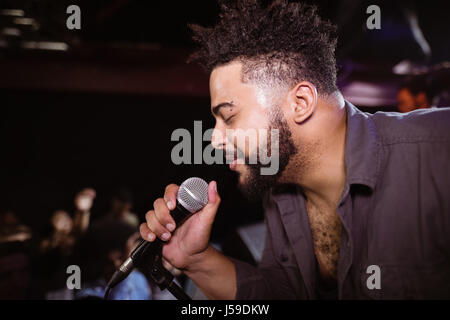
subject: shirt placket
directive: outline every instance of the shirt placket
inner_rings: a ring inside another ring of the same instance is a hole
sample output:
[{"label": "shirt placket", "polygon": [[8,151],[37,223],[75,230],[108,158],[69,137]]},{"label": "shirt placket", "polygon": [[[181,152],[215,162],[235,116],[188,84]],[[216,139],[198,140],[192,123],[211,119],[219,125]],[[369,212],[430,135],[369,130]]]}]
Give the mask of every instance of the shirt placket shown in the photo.
[{"label": "shirt placket", "polygon": [[338,295],[339,299],[343,299],[345,296],[343,291],[344,289],[345,280],[347,276],[353,260],[353,246],[351,234],[352,220],[352,200],[350,194],[350,188],[348,184],[346,184],[341,200],[338,205],[337,210],[339,216],[341,220],[342,226],[341,239],[340,252],[338,266]]}]

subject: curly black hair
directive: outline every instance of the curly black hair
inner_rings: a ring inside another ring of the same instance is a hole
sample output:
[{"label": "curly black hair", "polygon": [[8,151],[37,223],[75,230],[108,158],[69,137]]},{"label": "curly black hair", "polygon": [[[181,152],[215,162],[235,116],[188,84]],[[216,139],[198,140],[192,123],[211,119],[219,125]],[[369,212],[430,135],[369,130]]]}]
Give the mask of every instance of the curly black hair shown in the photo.
[{"label": "curly black hair", "polygon": [[292,86],[301,81],[308,81],[315,85],[320,94],[329,94],[337,90],[336,83],[336,68],[335,51],[337,39],[335,26],[319,17],[315,6],[302,3],[295,3],[284,0],[277,0],[264,7],[259,0],[236,0],[227,4],[223,1],[219,0],[221,10],[219,22],[215,26],[210,28],[197,25],[189,25],[193,32],[193,40],[200,44],[200,49],[191,55],[189,62],[193,61],[197,62],[210,72],[216,67],[235,61],[243,62],[243,81],[260,79],[273,80],[286,85]]}]

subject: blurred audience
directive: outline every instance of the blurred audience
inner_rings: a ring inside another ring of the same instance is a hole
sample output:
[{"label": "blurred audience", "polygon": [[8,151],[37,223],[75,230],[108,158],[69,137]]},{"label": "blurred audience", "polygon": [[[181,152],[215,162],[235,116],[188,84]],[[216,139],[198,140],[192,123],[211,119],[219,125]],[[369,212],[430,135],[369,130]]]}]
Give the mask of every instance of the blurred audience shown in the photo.
[{"label": "blurred audience", "polygon": [[100,222],[105,223],[112,221],[121,221],[136,229],[137,230],[139,224],[139,220],[136,214],[134,214],[131,210],[133,206],[133,197],[131,191],[123,187],[116,190],[113,195],[111,201],[110,206],[110,210],[105,216],[101,218]]},{"label": "blurred audience", "polygon": [[[83,276],[82,289],[75,293],[75,299],[90,299],[103,298],[105,291],[107,282],[116,270],[130,254],[137,244],[139,237],[136,229],[123,221],[117,220],[110,220],[108,221],[100,221],[93,224],[84,235],[77,251],[78,255],[75,261],[79,261]],[[114,288],[110,294],[109,299],[114,300],[148,300],[152,298],[151,289],[144,275],[137,271],[133,271],[128,277]]]},{"label": "blurred audience", "polygon": [[37,298],[56,299],[69,299],[73,296],[66,289],[66,268],[70,265],[75,246],[80,237],[85,233],[89,226],[90,222],[90,213],[96,194],[95,190],[87,188],[77,193],[74,198],[75,210],[73,217],[65,210],[56,210],[52,215],[49,222],[50,230],[39,243],[37,255],[34,260],[34,275],[36,279],[34,286],[38,292],[36,292]]}]

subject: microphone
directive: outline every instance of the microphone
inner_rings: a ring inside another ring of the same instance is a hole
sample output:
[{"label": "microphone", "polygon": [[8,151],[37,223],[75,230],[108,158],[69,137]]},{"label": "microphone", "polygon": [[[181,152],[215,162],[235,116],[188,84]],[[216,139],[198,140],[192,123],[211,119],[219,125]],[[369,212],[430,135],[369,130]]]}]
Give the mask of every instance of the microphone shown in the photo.
[{"label": "microphone", "polygon": [[[208,202],[208,185],[202,178],[193,177],[184,181],[180,186],[177,195],[177,199],[176,208],[170,213],[175,222],[177,227],[183,224],[190,216],[204,208]],[[165,243],[158,238],[156,238],[154,242],[149,242],[142,239],[138,245],[133,251],[130,256],[119,268],[114,274],[107,285],[106,290],[105,297],[108,297],[109,291],[122,281],[132,272],[135,267],[139,266],[142,261],[146,261],[146,257],[153,254],[157,250]]]}]

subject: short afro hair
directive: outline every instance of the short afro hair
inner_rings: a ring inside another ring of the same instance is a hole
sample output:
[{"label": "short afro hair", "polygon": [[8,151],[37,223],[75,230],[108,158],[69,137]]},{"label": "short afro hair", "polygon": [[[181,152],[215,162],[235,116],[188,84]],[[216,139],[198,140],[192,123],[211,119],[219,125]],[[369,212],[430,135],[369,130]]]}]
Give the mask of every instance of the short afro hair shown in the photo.
[{"label": "short afro hair", "polygon": [[220,20],[215,26],[210,28],[197,25],[189,25],[193,32],[193,40],[200,44],[200,49],[191,55],[189,62],[193,61],[197,62],[210,72],[215,68],[233,61],[239,61],[243,63],[243,71],[242,80],[262,80],[271,81],[291,87],[301,81],[308,81],[315,85],[319,93],[327,95],[337,90],[336,83],[336,67],[335,52],[337,40],[335,25],[318,17],[316,6],[300,3],[293,3],[286,0],[276,0],[268,6],[264,6],[257,0],[236,0],[228,4],[223,1],[219,0],[221,9]]}]

